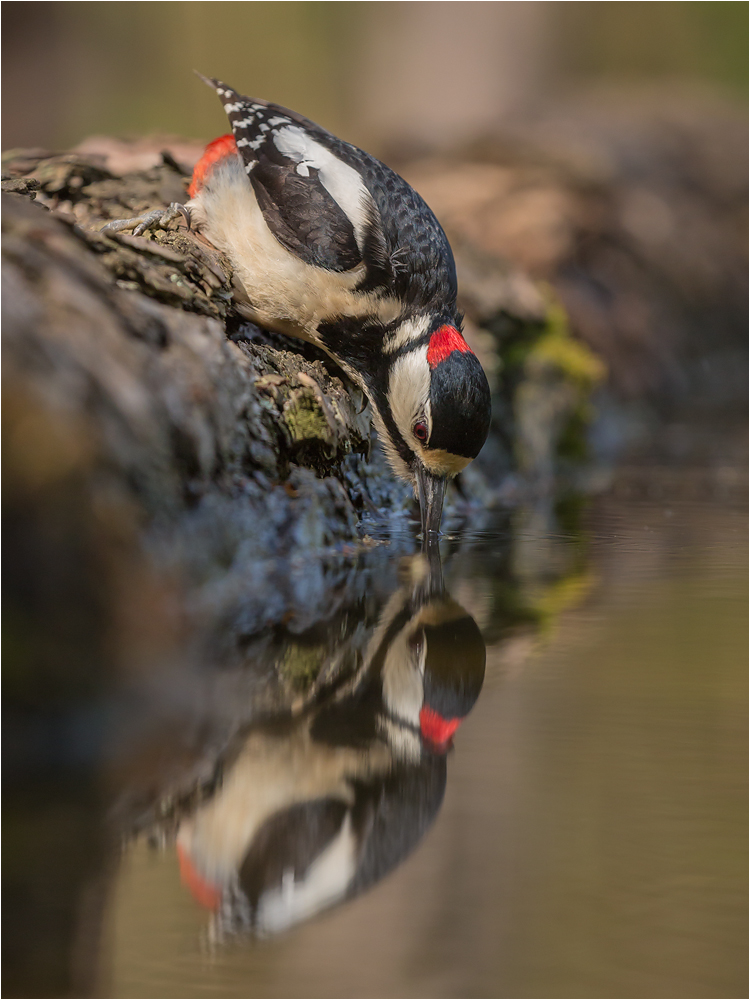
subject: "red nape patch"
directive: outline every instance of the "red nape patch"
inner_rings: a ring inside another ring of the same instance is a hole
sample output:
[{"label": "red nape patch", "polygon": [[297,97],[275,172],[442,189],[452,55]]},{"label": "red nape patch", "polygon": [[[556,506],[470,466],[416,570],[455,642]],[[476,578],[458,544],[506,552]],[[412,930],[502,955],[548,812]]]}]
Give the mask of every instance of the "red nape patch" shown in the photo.
[{"label": "red nape patch", "polygon": [[221,899],[221,891],[209,882],[198,873],[184,847],[178,843],[177,848],[181,880],[190,891],[196,901],[203,907],[212,911],[217,910]]},{"label": "red nape patch", "polygon": [[455,351],[463,353],[473,353],[459,331],[455,327],[444,325],[433,333],[430,339],[427,354],[428,365],[433,368]]},{"label": "red nape patch", "polygon": [[207,145],[202,156],[194,168],[191,183],[188,189],[188,194],[191,199],[196,196],[204,184],[206,177],[217,161],[238,151],[233,134],[227,134],[216,139]]},{"label": "red nape patch", "polygon": [[428,706],[424,706],[420,712],[420,727],[422,735],[428,742],[438,747],[442,747],[446,744],[457,730],[462,720],[458,718],[446,720],[434,710]]}]

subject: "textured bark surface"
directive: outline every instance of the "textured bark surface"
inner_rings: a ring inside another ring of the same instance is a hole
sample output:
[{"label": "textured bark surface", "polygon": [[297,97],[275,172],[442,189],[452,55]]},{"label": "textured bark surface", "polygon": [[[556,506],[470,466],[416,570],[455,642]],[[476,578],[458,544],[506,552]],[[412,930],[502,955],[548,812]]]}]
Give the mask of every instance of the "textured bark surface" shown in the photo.
[{"label": "textured bark surface", "polygon": [[[225,324],[231,270],[212,249],[184,234],[165,234],[165,244],[119,235],[112,239],[71,225],[16,195],[11,197],[4,211],[6,384],[29,395],[62,426],[75,425],[86,440],[92,468],[106,469],[110,480],[153,522],[174,519],[212,494],[262,512],[272,508],[295,521],[292,509],[318,490],[336,513],[328,528],[322,524],[314,542],[319,546],[329,534],[351,538],[362,498],[341,488],[348,478],[354,481],[371,444],[371,418],[360,392],[345,384],[336,369],[317,357],[279,349],[259,339],[251,345],[239,330],[236,344],[227,338]],[[278,529],[277,546],[290,544],[289,533]],[[146,288],[148,297],[130,287]]]}]

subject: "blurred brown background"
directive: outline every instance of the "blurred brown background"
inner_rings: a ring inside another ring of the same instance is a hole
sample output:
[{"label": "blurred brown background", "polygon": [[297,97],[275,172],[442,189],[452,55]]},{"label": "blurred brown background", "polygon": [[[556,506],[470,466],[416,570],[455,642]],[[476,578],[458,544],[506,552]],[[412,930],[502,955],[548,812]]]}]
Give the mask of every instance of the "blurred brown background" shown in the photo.
[{"label": "blurred brown background", "polygon": [[375,148],[404,137],[439,146],[451,145],[559,98],[566,91],[618,83],[662,84],[669,80],[711,88],[740,103],[746,100],[748,8],[743,2],[645,2],[287,3],[165,2],[57,3],[5,2],[2,12],[3,146],[67,147],[92,134],[167,132],[207,139],[225,126],[215,97],[190,74],[193,68],[224,79],[240,91],[291,106],[355,142]]}]

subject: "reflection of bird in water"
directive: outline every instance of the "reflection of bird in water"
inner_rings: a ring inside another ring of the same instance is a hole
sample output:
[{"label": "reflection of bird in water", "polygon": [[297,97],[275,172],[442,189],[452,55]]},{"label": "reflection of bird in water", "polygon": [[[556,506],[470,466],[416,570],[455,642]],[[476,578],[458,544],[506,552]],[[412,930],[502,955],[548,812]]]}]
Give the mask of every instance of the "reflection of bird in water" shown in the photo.
[{"label": "reflection of bird in water", "polygon": [[484,679],[485,646],[475,621],[443,591],[438,567],[426,584],[397,590],[383,611],[357,675],[325,703],[301,716],[256,727],[246,738],[216,794],[180,825],[178,844],[182,877],[200,903],[215,911],[217,932],[249,930],[262,935],[280,932],[340,900],[353,897],[383,877],[411,852],[434,820],[442,802],[446,778],[446,755],[453,734],[476,701]]}]

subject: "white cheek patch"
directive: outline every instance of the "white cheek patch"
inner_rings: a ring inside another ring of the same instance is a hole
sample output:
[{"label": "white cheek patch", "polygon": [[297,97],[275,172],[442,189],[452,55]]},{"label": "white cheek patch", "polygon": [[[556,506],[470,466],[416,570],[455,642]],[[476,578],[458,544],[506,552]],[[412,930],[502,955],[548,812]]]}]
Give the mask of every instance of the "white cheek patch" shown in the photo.
[{"label": "white cheek patch", "polygon": [[429,398],[430,384],[430,370],[427,361],[425,348],[411,351],[396,360],[391,371],[388,393],[389,400],[394,419],[401,434],[410,446],[414,448],[413,424],[422,413],[426,413],[429,422],[430,416]]},{"label": "white cheek patch", "polygon": [[[292,126],[279,129],[272,139],[280,152],[299,164],[297,172],[308,177],[310,167],[317,169],[320,182],[342,210],[352,224],[359,249],[363,251],[365,230],[370,215],[375,209],[371,196],[356,170],[345,163],[299,128]],[[299,167],[304,167],[308,172],[304,175]]]},{"label": "white cheek patch", "polygon": [[383,698],[391,715],[415,727],[419,727],[419,715],[424,699],[423,675],[426,652],[426,646],[423,642],[421,648],[416,654],[409,642],[411,630],[406,628],[396,638],[387,653],[383,671]]}]

